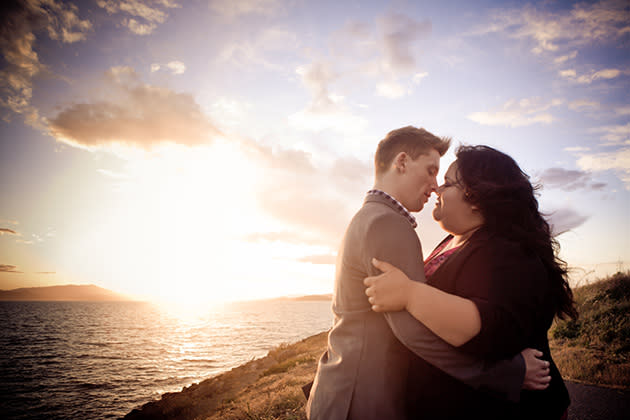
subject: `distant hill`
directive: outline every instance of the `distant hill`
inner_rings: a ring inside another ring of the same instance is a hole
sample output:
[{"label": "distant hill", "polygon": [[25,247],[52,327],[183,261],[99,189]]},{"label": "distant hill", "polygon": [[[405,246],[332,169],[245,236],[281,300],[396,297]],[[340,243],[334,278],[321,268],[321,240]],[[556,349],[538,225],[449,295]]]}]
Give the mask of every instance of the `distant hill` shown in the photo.
[{"label": "distant hill", "polygon": [[61,285],[59,286],[21,288],[9,290],[0,290],[0,301],[117,301],[130,300],[128,297],[94,285]]},{"label": "distant hill", "polygon": [[285,296],[266,299],[262,299],[265,301],[328,301],[332,300],[332,294],[313,294],[315,295],[291,296]]},{"label": "distant hill", "polygon": [[297,301],[328,301],[332,300],[332,294],[324,294],[320,295],[308,295],[296,297],[290,297],[286,299]]}]

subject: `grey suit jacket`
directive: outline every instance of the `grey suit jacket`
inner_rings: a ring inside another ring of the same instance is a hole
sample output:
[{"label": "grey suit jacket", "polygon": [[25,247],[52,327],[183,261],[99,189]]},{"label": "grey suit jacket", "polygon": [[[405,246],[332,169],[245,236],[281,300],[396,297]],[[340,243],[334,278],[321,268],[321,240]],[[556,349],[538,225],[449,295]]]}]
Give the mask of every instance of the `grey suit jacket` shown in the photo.
[{"label": "grey suit jacket", "polygon": [[424,279],[422,251],[419,240],[409,221],[385,198],[370,194],[347,228],[336,263],[336,274],[332,306],[334,320],[328,339],[327,351],[321,357],[306,407],[307,417],[311,420],[337,420],[404,419],[405,384],[410,360],[417,355],[457,379],[475,388],[486,387],[513,400],[518,400],[525,369],[524,362],[520,354],[508,361],[504,361],[488,366],[481,360],[458,350],[441,339],[405,311],[381,314],[373,312],[365,294],[364,277],[380,273],[371,263],[373,257],[395,264],[412,279]]}]

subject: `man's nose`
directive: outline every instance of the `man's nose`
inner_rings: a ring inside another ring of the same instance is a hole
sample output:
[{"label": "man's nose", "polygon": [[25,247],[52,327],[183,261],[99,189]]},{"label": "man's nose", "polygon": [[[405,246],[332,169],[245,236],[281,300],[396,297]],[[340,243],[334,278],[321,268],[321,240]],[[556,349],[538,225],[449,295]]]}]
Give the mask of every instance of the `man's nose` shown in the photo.
[{"label": "man's nose", "polygon": [[432,192],[436,192],[437,194],[438,186],[437,179],[435,176],[433,180],[432,179],[431,190]]}]

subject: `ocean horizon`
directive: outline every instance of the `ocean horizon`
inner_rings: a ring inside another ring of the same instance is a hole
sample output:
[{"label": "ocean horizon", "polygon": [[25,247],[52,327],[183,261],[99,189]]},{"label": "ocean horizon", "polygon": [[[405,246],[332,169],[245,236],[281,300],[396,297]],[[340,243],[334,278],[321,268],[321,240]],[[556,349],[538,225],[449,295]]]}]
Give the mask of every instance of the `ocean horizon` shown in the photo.
[{"label": "ocean horizon", "polygon": [[256,358],[262,357],[279,344],[294,342],[329,329],[332,324],[331,301],[264,300],[213,305],[202,311],[182,311],[147,302],[50,302],[0,301],[0,364],[3,374],[0,380],[0,418],[17,420],[78,418],[83,419],[121,418],[133,409],[159,397],[166,392],[175,392]]}]

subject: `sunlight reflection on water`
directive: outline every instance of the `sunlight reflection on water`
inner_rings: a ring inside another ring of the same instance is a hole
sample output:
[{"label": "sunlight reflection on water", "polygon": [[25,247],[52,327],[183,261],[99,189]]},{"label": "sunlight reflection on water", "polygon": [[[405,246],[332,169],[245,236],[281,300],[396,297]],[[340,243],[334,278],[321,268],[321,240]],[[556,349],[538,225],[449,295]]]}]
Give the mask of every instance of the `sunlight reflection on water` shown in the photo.
[{"label": "sunlight reflection on water", "polygon": [[179,391],[184,387],[266,354],[268,350],[283,342],[293,342],[330,328],[332,318],[329,301],[298,302],[294,301],[261,301],[215,305],[203,308],[162,307],[151,303],[131,302],[0,302],[0,367],[3,373],[0,383],[0,413],[4,413],[3,418],[27,419],[38,418],[116,418],[165,392]]}]

